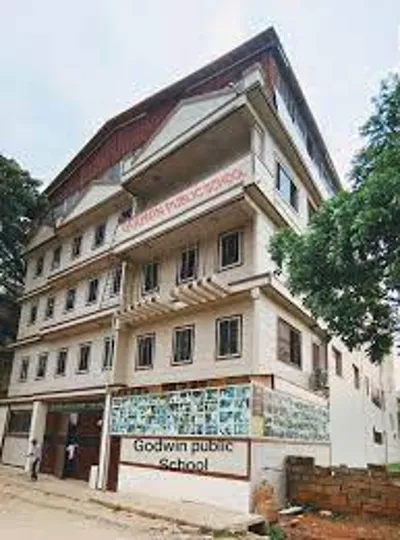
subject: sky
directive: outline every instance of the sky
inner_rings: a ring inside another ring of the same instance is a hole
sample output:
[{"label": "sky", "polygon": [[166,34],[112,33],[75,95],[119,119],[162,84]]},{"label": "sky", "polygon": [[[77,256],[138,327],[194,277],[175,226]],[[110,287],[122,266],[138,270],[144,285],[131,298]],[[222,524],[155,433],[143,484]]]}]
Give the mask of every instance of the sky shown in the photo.
[{"label": "sky", "polygon": [[345,178],[355,151],[360,145],[359,128],[372,111],[371,99],[378,91],[380,82],[389,72],[398,71],[400,66],[400,0],[145,0],[69,0],[65,2],[50,0],[0,0],[1,27],[0,38],[0,153],[15,159],[35,177],[48,184],[108,119],[156,91],[195,70],[273,24],[277,31],[315,117],[340,175]]}]

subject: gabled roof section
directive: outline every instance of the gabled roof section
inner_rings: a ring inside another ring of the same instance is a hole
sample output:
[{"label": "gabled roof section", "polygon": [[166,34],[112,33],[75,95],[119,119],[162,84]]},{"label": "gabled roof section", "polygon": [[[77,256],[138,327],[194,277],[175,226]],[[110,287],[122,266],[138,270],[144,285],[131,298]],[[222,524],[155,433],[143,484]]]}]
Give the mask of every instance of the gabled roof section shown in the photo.
[{"label": "gabled roof section", "polygon": [[156,132],[131,164],[142,162],[199,123],[225,105],[236,97],[236,93],[232,90],[223,90],[206,94],[182,100],[174,109]]}]

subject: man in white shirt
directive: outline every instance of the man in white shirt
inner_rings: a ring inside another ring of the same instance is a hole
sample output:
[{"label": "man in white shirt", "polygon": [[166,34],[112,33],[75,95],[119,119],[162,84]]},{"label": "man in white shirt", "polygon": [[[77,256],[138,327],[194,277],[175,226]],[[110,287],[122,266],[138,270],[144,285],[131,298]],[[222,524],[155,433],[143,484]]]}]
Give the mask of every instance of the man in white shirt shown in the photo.
[{"label": "man in white shirt", "polygon": [[31,459],[31,465],[30,469],[31,475],[31,480],[33,481],[37,481],[38,479],[38,472],[41,456],[41,449],[36,439],[33,439],[31,445],[31,449],[29,455]]}]

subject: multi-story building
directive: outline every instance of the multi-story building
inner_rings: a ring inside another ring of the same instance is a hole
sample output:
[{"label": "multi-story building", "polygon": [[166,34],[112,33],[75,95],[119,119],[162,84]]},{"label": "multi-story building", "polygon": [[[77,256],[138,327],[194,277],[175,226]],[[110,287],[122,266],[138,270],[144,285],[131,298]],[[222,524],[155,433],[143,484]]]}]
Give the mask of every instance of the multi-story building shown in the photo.
[{"label": "multi-story building", "polygon": [[250,509],[252,491],[262,478],[269,480],[283,497],[283,462],[287,454],[312,455],[320,464],[383,462],[397,459],[396,395],[392,383],[391,358],[380,368],[371,365],[361,352],[350,353],[337,338],[327,344],[325,328],[289,292],[268,252],[270,237],[282,226],[304,231],[318,206],[342,187],[315,122],[274,29],[269,29],[212,63],[110,120],[46,189],[54,213],[34,232],[26,249],[27,273],[13,370],[8,396],[0,405],[3,462],[24,467],[30,439],[37,438],[43,445],[42,471],[91,480],[100,488],[160,492],[172,497],[200,500],[242,509]]}]

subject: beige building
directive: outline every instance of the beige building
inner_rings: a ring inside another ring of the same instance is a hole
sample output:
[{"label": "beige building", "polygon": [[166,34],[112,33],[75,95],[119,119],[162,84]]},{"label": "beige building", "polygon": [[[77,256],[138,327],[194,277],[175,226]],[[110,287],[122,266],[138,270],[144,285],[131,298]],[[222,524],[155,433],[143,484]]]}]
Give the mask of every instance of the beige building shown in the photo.
[{"label": "beige building", "polygon": [[319,464],[340,463],[363,466],[368,462],[394,461],[398,456],[395,392],[390,358],[381,369],[371,366],[359,352],[350,354],[338,340],[325,344],[325,330],[288,291],[268,252],[270,237],[282,226],[304,231],[319,204],[342,188],[312,115],[274,31],[270,28],[225,56],[109,121],[46,190],[54,208],[53,216],[33,233],[26,250],[27,274],[12,376],[7,399],[0,401],[0,434],[3,462],[24,467],[30,439],[37,438],[43,445],[42,471],[89,480],[95,487],[150,492],[161,490],[170,497],[203,500],[239,509],[250,509],[253,490],[262,477],[268,479],[284,499],[283,461],[287,454],[313,455]]}]

